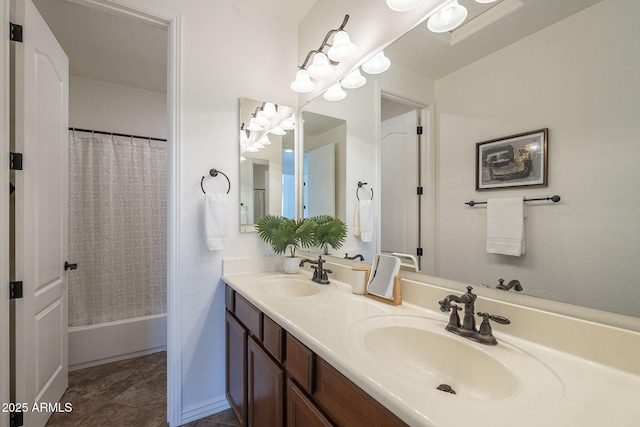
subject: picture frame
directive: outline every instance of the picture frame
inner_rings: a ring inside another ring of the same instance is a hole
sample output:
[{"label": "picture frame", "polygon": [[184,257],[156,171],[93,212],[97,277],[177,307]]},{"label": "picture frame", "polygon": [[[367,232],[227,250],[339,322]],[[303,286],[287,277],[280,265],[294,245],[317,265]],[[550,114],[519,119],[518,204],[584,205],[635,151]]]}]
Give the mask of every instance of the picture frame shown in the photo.
[{"label": "picture frame", "polygon": [[536,130],[476,143],[476,191],[523,187],[548,186],[548,128]]}]

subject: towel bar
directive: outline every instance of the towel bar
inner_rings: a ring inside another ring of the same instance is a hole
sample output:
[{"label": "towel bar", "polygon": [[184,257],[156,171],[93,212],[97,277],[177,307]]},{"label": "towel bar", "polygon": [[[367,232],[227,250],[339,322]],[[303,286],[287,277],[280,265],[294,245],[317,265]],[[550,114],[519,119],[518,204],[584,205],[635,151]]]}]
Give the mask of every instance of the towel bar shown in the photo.
[{"label": "towel bar", "polygon": [[[368,183],[359,181],[357,185],[356,194],[357,200],[361,200],[359,199],[358,190],[360,189]],[[373,189],[369,189],[371,190],[371,201],[373,198]]]},{"label": "towel bar", "polygon": [[[522,200],[526,202],[531,201],[551,201],[555,203],[560,201],[561,199],[562,198],[558,195],[553,195],[553,196],[542,198],[524,199]],[[473,201],[465,202],[465,204],[473,207],[475,205],[481,204],[485,204],[488,202],[476,202],[472,200]]]}]

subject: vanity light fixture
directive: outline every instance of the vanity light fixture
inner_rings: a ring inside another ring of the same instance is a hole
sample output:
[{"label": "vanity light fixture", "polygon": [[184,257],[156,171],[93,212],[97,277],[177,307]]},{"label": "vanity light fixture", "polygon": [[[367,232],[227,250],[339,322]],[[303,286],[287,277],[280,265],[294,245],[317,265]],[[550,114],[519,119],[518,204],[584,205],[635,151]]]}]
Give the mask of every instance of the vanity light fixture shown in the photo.
[{"label": "vanity light fixture", "polygon": [[361,73],[359,68],[357,68],[348,74],[342,79],[341,84],[343,88],[348,89],[355,89],[363,86],[367,81],[365,77]]},{"label": "vanity light fixture", "polygon": [[245,127],[245,123],[241,123],[240,132],[241,153],[246,152],[254,153],[267,146],[272,144],[268,136],[270,134],[281,136],[285,135],[287,130],[293,130],[295,127],[289,108],[283,109],[272,103],[264,102],[259,106],[255,110],[251,115],[249,126]]},{"label": "vanity light fixture", "polygon": [[336,83],[333,85],[323,93],[323,98],[329,101],[338,101],[343,99],[346,97],[346,93],[341,87],[340,83]]},{"label": "vanity light fixture", "polygon": [[387,6],[391,9],[395,11],[402,12],[407,11],[413,9],[421,4],[424,0],[386,0]]},{"label": "vanity light fixture", "polygon": [[[334,66],[357,51],[356,45],[352,43],[348,35],[344,30],[350,16],[345,14],[345,18],[339,28],[330,30],[326,35],[319,48],[309,52],[296,74],[296,78],[291,85],[291,89],[299,93],[307,93],[315,90],[315,83],[309,78],[320,79],[331,75]],[[333,35],[332,44],[329,44],[329,40]],[[324,48],[328,48],[326,53]],[[312,58],[312,63],[308,65]]]},{"label": "vanity light fixture", "polygon": [[374,56],[362,65],[362,70],[369,74],[379,74],[385,71],[390,67],[391,63],[389,59],[385,56],[383,51],[380,51]]},{"label": "vanity light fixture", "polygon": [[458,0],[453,0],[443,6],[427,20],[427,26],[429,30],[435,33],[441,33],[450,31],[456,28],[463,23],[467,16],[467,9],[458,3]]}]

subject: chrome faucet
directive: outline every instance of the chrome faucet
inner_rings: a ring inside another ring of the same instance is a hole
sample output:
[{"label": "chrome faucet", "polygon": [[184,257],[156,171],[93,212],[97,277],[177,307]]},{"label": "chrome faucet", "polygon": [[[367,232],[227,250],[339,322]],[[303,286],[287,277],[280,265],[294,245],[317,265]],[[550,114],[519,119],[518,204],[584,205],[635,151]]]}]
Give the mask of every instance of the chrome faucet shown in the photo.
[{"label": "chrome faucet", "polygon": [[514,279],[510,281],[507,285],[504,285],[504,279],[499,279],[499,283],[496,287],[496,289],[499,289],[507,291],[513,288],[515,292],[516,291],[519,292],[523,290],[523,289],[519,281]]},{"label": "chrome faucet", "polygon": [[329,284],[328,274],[334,273],[331,270],[322,268],[325,261],[319,256],[318,260],[302,259],[299,265],[301,268],[306,263],[312,264],[311,267],[314,271],[311,281],[321,284]]},{"label": "chrome faucet", "polygon": [[[505,324],[510,324],[509,319],[501,316],[491,315],[487,313],[476,313],[483,318],[479,331],[476,329],[475,310],[475,302],[478,296],[471,292],[473,288],[468,285],[467,292],[460,296],[453,295],[449,295],[439,302],[441,311],[446,312],[453,310],[450,316],[449,322],[445,329],[451,332],[480,343],[490,345],[497,345],[497,340],[492,334],[492,329],[489,321],[492,320],[498,323]],[[464,304],[464,315],[462,325],[458,312],[463,309],[451,302],[461,303]]]}]

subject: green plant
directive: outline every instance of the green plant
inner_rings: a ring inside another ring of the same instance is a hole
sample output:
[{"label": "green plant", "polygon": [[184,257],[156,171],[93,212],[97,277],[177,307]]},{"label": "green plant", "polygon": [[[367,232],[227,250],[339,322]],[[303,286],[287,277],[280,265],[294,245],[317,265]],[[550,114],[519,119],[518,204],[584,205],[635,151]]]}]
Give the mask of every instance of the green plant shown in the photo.
[{"label": "green plant", "polygon": [[273,251],[277,254],[282,255],[289,251],[289,257],[295,257],[296,250],[302,248],[307,248],[313,244],[313,231],[315,226],[314,222],[308,219],[301,219],[295,220],[280,216],[274,215],[265,215],[259,219],[256,225],[256,229],[260,238],[272,247]]},{"label": "green plant", "polygon": [[327,215],[321,215],[310,218],[315,225],[313,232],[314,246],[320,247],[325,255],[329,253],[329,246],[334,250],[341,248],[346,238],[347,230],[346,224],[340,219]]}]

